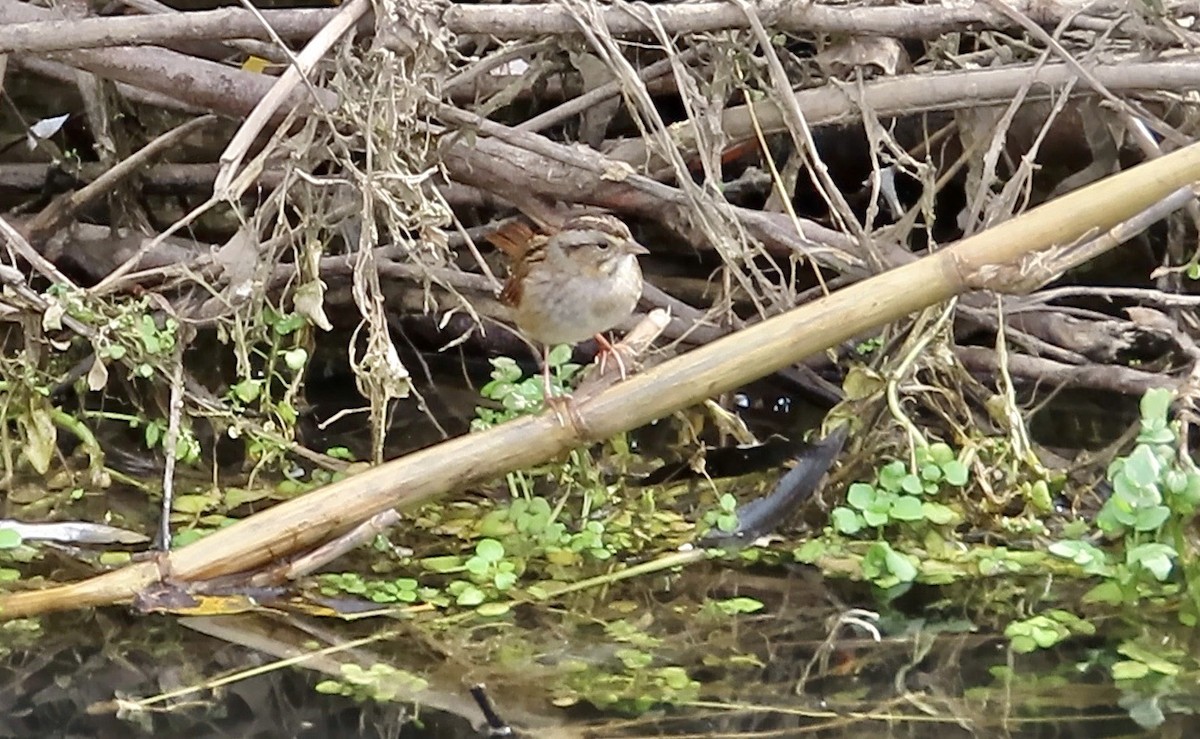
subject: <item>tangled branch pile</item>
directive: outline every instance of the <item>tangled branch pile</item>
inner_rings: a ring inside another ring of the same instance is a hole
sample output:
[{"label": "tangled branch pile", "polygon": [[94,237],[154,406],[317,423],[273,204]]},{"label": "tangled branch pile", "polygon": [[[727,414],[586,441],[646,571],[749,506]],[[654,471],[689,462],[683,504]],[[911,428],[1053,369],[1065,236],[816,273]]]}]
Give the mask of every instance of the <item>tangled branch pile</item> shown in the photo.
[{"label": "tangled branch pile", "polygon": [[[955,5],[763,3],[601,4],[587,0],[505,5],[353,0],[337,10],[175,12],[151,0],[127,0],[128,14],[73,19],[20,0],[0,0],[7,149],[0,171],[4,208],[4,411],[3,476],[52,470],[61,429],[82,442],[93,478],[103,483],[105,451],[88,430],[93,421],[134,418],[147,441],[190,459],[232,435],[261,466],[295,455],[336,470],[340,463],[296,439],[314,354],[334,336],[370,409],[373,457],[381,458],[389,408],[415,389],[396,340],[403,333],[432,348],[466,345],[476,352],[524,352],[500,326],[505,310],[493,299],[503,267],[483,241],[497,220],[521,213],[551,227],[574,207],[603,209],[622,216],[651,250],[644,306],[672,309],[666,354],[685,350],[916,258],[1191,139],[1200,66],[1193,56],[1195,5],[986,0]],[[882,333],[877,369],[900,369],[899,381],[951,429],[985,422],[978,399],[996,391],[990,377],[1127,394],[1177,382],[1193,363],[1194,298],[1178,293],[1200,269],[1194,245],[1198,212],[1186,192],[1115,233],[1063,244],[1008,274],[994,275],[951,307]],[[788,375],[808,394],[836,400],[842,377],[836,359],[858,356],[850,343]],[[1104,264],[1038,291],[1114,243],[1135,242]],[[61,132],[45,122],[69,112]],[[1187,204],[1183,218],[1161,220]]]}]

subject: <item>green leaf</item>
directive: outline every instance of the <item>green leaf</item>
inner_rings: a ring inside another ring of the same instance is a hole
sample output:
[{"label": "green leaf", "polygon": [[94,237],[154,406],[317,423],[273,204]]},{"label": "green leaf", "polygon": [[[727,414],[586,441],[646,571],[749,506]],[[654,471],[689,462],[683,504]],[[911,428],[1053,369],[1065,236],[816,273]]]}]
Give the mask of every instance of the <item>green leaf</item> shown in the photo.
[{"label": "green leaf", "polygon": [[942,465],[942,471],[946,482],[953,486],[960,487],[966,485],[969,479],[969,469],[961,462],[955,459],[948,462]]},{"label": "green leaf", "polygon": [[746,613],[753,613],[763,609],[765,605],[760,601],[747,597],[735,597],[716,602],[718,606],[724,613],[731,615]]},{"label": "green leaf", "polygon": [[308,354],[304,348],[295,348],[284,353],[283,357],[286,366],[291,370],[295,372],[302,370],[307,362]]},{"label": "green leaf", "polygon": [[1127,458],[1123,473],[1130,481],[1139,488],[1145,488],[1153,486],[1158,482],[1162,467],[1161,463],[1149,446],[1139,445],[1134,450]]},{"label": "green leaf", "polygon": [[911,582],[916,578],[918,571],[916,567],[907,556],[893,550],[889,546],[886,558],[887,566],[889,571],[901,582]]},{"label": "green leaf", "polygon": [[1174,560],[1177,555],[1173,547],[1160,543],[1153,542],[1137,546],[1127,552],[1126,559],[1128,565],[1139,566],[1149,572],[1160,582],[1164,581],[1169,577]]},{"label": "green leaf", "polygon": [[230,387],[234,396],[243,403],[248,404],[253,402],[259,398],[262,388],[262,381],[248,378]]},{"label": "green leaf", "polygon": [[864,520],[857,512],[849,508],[839,506],[832,510],[830,516],[832,525],[835,530],[843,534],[850,535],[858,533],[864,527]]},{"label": "green leaf", "polygon": [[500,562],[504,557],[505,551],[503,545],[498,541],[494,539],[483,539],[476,545],[476,555],[488,562]]},{"label": "green leaf", "polygon": [[1172,496],[1177,496],[1186,491],[1188,484],[1188,475],[1182,471],[1177,469],[1168,469],[1164,474],[1162,479],[1163,487],[1168,494]]},{"label": "green leaf", "polygon": [[160,340],[158,327],[156,325],[153,317],[147,314],[142,314],[142,319],[137,325],[138,334],[146,352],[150,354],[159,354],[162,350],[162,344]]},{"label": "green leaf", "polygon": [[935,442],[927,447],[927,453],[930,460],[943,468],[948,463],[955,460],[955,454],[952,448],[947,444],[943,442]]},{"label": "green leaf", "polygon": [[653,655],[641,650],[629,648],[617,649],[615,656],[629,669],[644,669],[652,664],[653,660]]},{"label": "green leaf", "polygon": [[1178,496],[1178,502],[1177,506],[1181,511],[1189,514],[1195,510],[1197,506],[1200,506],[1200,474],[1193,472],[1187,473],[1187,483],[1185,489]]},{"label": "green leaf", "polygon": [[12,549],[21,545],[23,541],[22,536],[15,529],[7,528],[0,528],[0,549]]},{"label": "green leaf", "polygon": [[1130,680],[1139,679],[1147,676],[1150,672],[1149,667],[1142,662],[1131,660],[1123,660],[1113,664],[1111,670],[1112,676],[1114,680]]},{"label": "green leaf", "polygon": [[885,490],[892,491],[899,491],[904,479],[908,474],[904,463],[898,460],[896,460],[887,464],[879,470],[878,479],[879,486]]},{"label": "green leaf", "polygon": [[1038,646],[1034,640],[1029,636],[1017,636],[1011,638],[1011,644],[1014,651],[1020,654],[1027,654],[1037,650]]},{"label": "green leaf", "polygon": [[943,504],[935,502],[922,502],[922,514],[923,518],[936,525],[947,525],[955,523],[960,519],[958,513],[951,508]]},{"label": "green leaf", "polygon": [[461,557],[453,555],[440,556],[421,559],[421,565],[432,572],[446,573],[460,570],[463,566],[463,561]]},{"label": "green leaf", "polygon": [[692,681],[686,670],[681,667],[675,666],[669,666],[659,669],[658,674],[663,681],[665,685],[675,690],[681,690],[691,686]]},{"label": "green leaf", "polygon": [[911,495],[917,495],[922,494],[925,490],[924,484],[917,475],[906,475],[900,479],[900,489],[905,492]]},{"label": "green leaf", "polygon": [[305,316],[299,313],[291,313],[285,316],[282,316],[273,322],[273,329],[277,335],[284,336],[290,335],[304,326],[307,322]]},{"label": "green leaf", "polygon": [[1155,531],[1164,524],[1170,514],[1170,510],[1165,506],[1160,505],[1149,508],[1143,509],[1137,511],[1133,527],[1136,531]]},{"label": "green leaf", "polygon": [[1087,604],[1100,603],[1111,605],[1121,605],[1125,600],[1125,595],[1119,583],[1110,580],[1101,583],[1094,587],[1082,596],[1082,602]]},{"label": "green leaf", "polygon": [[298,415],[292,404],[286,401],[282,401],[275,406],[276,412],[284,423],[290,426],[296,423]]},{"label": "green leaf", "polygon": [[1166,420],[1174,395],[1174,391],[1164,388],[1155,388],[1147,391],[1142,397],[1140,403],[1140,411],[1143,421],[1157,419]]},{"label": "green leaf", "polygon": [[478,556],[469,557],[465,564],[465,569],[474,576],[481,578],[489,571],[490,563],[485,559]]},{"label": "green leaf", "polygon": [[1039,479],[1034,482],[1030,487],[1026,495],[1027,499],[1034,509],[1042,513],[1050,513],[1053,509],[1053,502],[1050,493],[1049,486],[1045,480]]},{"label": "green leaf", "polygon": [[863,519],[868,526],[875,527],[885,526],[889,521],[888,515],[886,513],[874,510],[867,510],[862,512]]},{"label": "green leaf", "polygon": [[548,363],[551,368],[555,368],[565,364],[570,361],[573,353],[573,348],[571,345],[563,344],[555,346],[551,349],[548,355]]},{"label": "green leaf", "polygon": [[1118,646],[1117,651],[1121,654],[1147,666],[1152,671],[1165,675],[1178,675],[1182,669],[1180,665],[1163,658],[1158,654],[1134,642],[1127,641]]},{"label": "green leaf", "polygon": [[476,608],[476,612],[481,616],[488,617],[498,617],[507,614],[511,609],[511,605],[508,603],[491,602],[482,604]]},{"label": "green leaf", "polygon": [[1053,646],[1062,640],[1066,635],[1064,630],[1053,626],[1035,625],[1032,631],[1032,637],[1039,647],[1044,649]]},{"label": "green leaf", "polygon": [[887,554],[891,551],[889,546],[883,542],[877,542],[869,547],[861,562],[861,566],[864,576],[868,579],[873,580],[877,579],[882,575],[887,572],[886,561]]},{"label": "green leaf", "polygon": [[501,381],[510,383],[514,383],[520,380],[522,375],[521,370],[516,361],[509,357],[500,357],[489,360],[493,366],[492,378],[497,381]]},{"label": "green leaf", "polygon": [[792,555],[795,561],[810,564],[815,562],[821,558],[826,552],[828,548],[827,543],[820,539],[813,539],[806,542],[799,547],[793,550]]},{"label": "green leaf", "polygon": [[1170,428],[1165,426],[1160,428],[1147,428],[1142,431],[1137,438],[1138,443],[1157,445],[1173,445],[1176,439],[1175,432]]},{"label": "green leaf", "polygon": [[460,592],[456,599],[456,604],[460,606],[469,607],[478,606],[486,600],[486,595],[480,590],[473,586],[468,586]]},{"label": "green leaf", "polygon": [[172,510],[177,512],[193,514],[199,513],[211,507],[214,502],[212,498],[206,495],[200,494],[194,495],[179,495],[174,498],[172,502]]},{"label": "green leaf", "polygon": [[1081,567],[1086,574],[1095,575],[1103,575],[1108,573],[1109,569],[1107,557],[1103,551],[1089,542],[1081,541],[1057,541],[1049,544],[1048,551],[1053,555],[1070,560]]},{"label": "green leaf", "polygon": [[921,500],[911,495],[901,495],[894,500],[889,511],[889,516],[894,519],[905,521],[914,521],[921,520],[924,515],[924,511]]},{"label": "green leaf", "polygon": [[855,508],[861,510],[865,510],[869,508],[877,495],[875,489],[871,486],[865,483],[853,483],[849,489],[847,495],[847,503]]}]

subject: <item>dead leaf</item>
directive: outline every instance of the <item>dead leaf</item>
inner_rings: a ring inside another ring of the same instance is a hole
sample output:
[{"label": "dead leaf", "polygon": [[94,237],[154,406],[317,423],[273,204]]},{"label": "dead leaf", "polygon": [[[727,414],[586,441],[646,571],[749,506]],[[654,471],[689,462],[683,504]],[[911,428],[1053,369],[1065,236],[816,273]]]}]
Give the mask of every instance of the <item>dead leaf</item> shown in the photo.
[{"label": "dead leaf", "polygon": [[857,69],[863,69],[865,76],[872,77],[880,73],[890,76],[907,70],[912,66],[907,52],[897,39],[889,37],[850,37],[829,46],[817,54],[817,62],[826,74],[833,77],[845,77]]},{"label": "dead leaf", "polygon": [[44,475],[48,471],[56,449],[56,427],[48,410],[44,407],[34,407],[17,420],[22,431],[25,442],[22,448],[23,455],[37,473]]},{"label": "dead leaf", "polygon": [[98,391],[102,389],[106,386],[109,374],[105,363],[98,355],[94,360],[90,369],[87,375],[87,383],[90,391]]},{"label": "dead leaf", "polygon": [[635,173],[632,167],[627,162],[616,160],[610,160],[601,174],[601,180],[621,182],[625,180],[630,176]]},{"label": "dead leaf", "polygon": [[297,288],[293,297],[293,306],[297,313],[305,317],[311,324],[320,328],[325,331],[332,331],[332,325],[323,309],[323,298],[325,287],[322,281],[315,279],[304,283]]},{"label": "dead leaf", "polygon": [[44,331],[57,331],[63,328],[62,318],[65,314],[65,308],[61,303],[56,300],[50,299],[42,317],[42,327]]}]

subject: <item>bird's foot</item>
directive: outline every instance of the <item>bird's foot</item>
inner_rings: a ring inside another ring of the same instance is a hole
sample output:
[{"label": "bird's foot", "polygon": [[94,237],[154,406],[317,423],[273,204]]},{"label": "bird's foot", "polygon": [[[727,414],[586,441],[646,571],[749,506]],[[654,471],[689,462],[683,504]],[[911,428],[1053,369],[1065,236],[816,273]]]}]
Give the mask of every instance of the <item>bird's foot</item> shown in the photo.
[{"label": "bird's foot", "polygon": [[599,361],[599,372],[602,376],[605,371],[608,357],[611,356],[617,367],[622,382],[627,379],[628,374],[625,354],[632,361],[634,355],[621,345],[614,346],[602,333],[594,336],[598,346],[597,357]]},{"label": "bird's foot", "polygon": [[544,406],[553,410],[561,426],[566,427],[573,425],[577,428],[584,428],[585,424],[571,394],[565,391],[557,392],[553,386],[547,357],[544,356],[542,365],[543,373],[543,402]]},{"label": "bird's foot", "polygon": [[574,427],[579,430],[585,428],[585,422],[573,397],[569,394],[561,394],[559,395],[546,395],[545,400],[545,406],[553,410],[560,425],[564,427]]}]

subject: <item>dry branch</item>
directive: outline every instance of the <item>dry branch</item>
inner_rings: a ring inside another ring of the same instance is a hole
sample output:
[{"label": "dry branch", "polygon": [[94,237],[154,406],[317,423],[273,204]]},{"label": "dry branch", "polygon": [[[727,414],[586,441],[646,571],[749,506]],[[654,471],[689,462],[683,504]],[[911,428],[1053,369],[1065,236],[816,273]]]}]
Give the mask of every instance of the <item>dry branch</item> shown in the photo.
[{"label": "dry branch", "polygon": [[[1008,103],[1026,85],[1033,84],[1028,100],[1043,100],[1078,78],[1067,64],[1053,63],[1042,65],[1018,65],[996,68],[903,75],[876,80],[857,86],[838,82],[796,92],[794,96],[809,125],[814,127],[852,123],[861,119],[861,110],[869,109],[878,117],[898,116],[933,111],[954,111]],[[1190,60],[1143,62],[1130,58],[1097,64],[1091,67],[1092,75],[1110,91],[1130,93],[1142,91],[1191,89],[1200,86],[1200,66]],[[755,117],[765,134],[786,130],[782,114],[770,99],[754,104],[754,115],[744,106],[731,107],[723,113],[721,128],[731,141],[753,139]],[[610,157],[638,166],[643,165],[650,157],[644,140],[632,139],[608,151]],[[686,151],[695,148],[695,134],[687,123],[672,128],[676,143]],[[1091,91],[1077,85],[1072,96],[1088,95]]]},{"label": "dry branch", "polygon": [[[54,56],[63,62],[108,78],[154,92],[225,115],[242,116],[248,114],[273,86],[274,78],[241,71],[218,63],[155,47],[62,52]],[[0,0],[0,24],[57,19],[53,12],[13,0]],[[284,109],[303,105],[309,98],[306,89],[292,94]],[[323,101],[331,106],[336,105],[336,96],[331,93],[322,94]]]},{"label": "dry branch", "polygon": [[[1108,365],[1071,365],[1044,358],[1011,353],[1004,362],[1008,371],[1014,376],[1026,381],[1051,386],[1068,386],[1141,397],[1148,390],[1155,388],[1177,388],[1181,382],[1173,377],[1122,366]],[[1002,363],[995,351],[981,347],[956,347],[955,354],[967,369],[984,377],[994,377],[1002,370]]]},{"label": "dry branch", "polygon": [[563,428],[552,413],[518,419],[486,431],[467,435],[381,465],[248,518],[169,555],[164,562],[139,564],[72,585],[36,592],[0,596],[0,613],[10,618],[54,608],[83,607],[127,601],[161,577],[190,582],[247,571],[306,550],[391,507],[410,508],[445,494],[552,458],[572,448],[634,428],[768,374],[833,345],[968,290],[987,266],[1011,263],[1041,249],[1078,240],[1093,229],[1108,230],[1200,177],[1200,143],[1076,191],[927,257],[859,283],[687,353],[593,396],[576,399],[585,428]]},{"label": "dry branch", "polygon": [[[224,9],[157,15],[72,19],[12,20],[0,10],[0,21],[12,24],[0,28],[0,53],[15,52],[37,53],[101,47],[158,44],[189,40],[249,38],[271,40],[268,33],[251,13],[240,9]],[[759,3],[755,10],[764,22],[781,31],[889,36],[903,38],[934,38],[946,32],[1012,28],[1017,24],[987,1],[962,6],[906,5],[887,7],[852,7],[796,3],[781,5]],[[481,34],[503,39],[542,35],[567,35],[580,33],[568,10],[557,4],[481,5],[452,5],[443,16],[450,31],[460,34]],[[749,27],[743,12],[725,3],[654,6],[652,10],[669,33],[700,33]],[[1011,3],[1014,10],[1045,26],[1054,26],[1073,15],[1087,19],[1125,11],[1118,3],[1044,2],[1027,1]],[[263,15],[281,38],[303,41],[318,31],[336,11],[320,9],[263,10]],[[646,23],[622,7],[607,7],[601,15],[614,36],[645,33]],[[1187,7],[1176,3],[1167,11],[1184,11]]]},{"label": "dry branch", "polygon": [[[763,22],[776,30],[868,36],[876,35],[907,38],[934,38],[946,32],[1011,27],[1017,25],[986,1],[957,6],[933,5],[900,5],[885,7],[854,7],[807,3],[759,3],[752,6]],[[453,5],[444,18],[454,32],[462,34],[484,34],[504,39],[546,34],[574,34],[580,31],[568,9],[556,4],[491,5]],[[649,25],[638,14],[653,13],[669,34],[702,33],[749,27],[747,16],[735,5],[724,2],[649,6],[608,6],[602,10],[602,19],[610,33],[617,36],[645,33]],[[1011,5],[1041,24],[1053,26],[1085,9],[1095,16],[1110,12],[1125,12],[1119,2],[1108,5],[1082,2],[1037,2],[1028,0]]]},{"label": "dry branch", "polygon": [[[216,10],[139,16],[97,17],[66,20],[49,20],[15,23],[0,28],[0,52],[40,53],[104,47],[148,45],[203,39],[226,39],[251,38],[270,41],[271,35],[258,19],[248,11],[240,9],[220,9]],[[313,35],[337,13],[336,9],[289,9],[285,10],[262,10],[262,14],[276,34],[285,40],[306,39]]]}]

